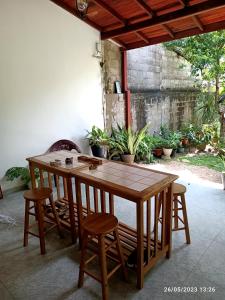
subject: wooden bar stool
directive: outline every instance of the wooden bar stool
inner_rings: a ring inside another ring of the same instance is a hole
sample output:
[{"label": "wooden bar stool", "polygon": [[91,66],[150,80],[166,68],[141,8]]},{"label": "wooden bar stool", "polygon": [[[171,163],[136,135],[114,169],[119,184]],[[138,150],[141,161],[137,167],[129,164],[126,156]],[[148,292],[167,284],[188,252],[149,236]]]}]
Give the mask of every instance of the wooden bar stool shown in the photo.
[{"label": "wooden bar stool", "polygon": [[[52,190],[49,188],[41,188],[29,190],[24,192],[25,204],[25,210],[24,233],[24,247],[28,246],[28,233],[39,238],[40,242],[41,254],[46,254],[45,245],[45,235],[46,233],[44,229],[44,222],[53,223],[44,219],[44,207],[46,203],[46,199],[49,199],[50,206],[55,220],[55,224],[49,229],[51,229],[57,225],[58,232],[61,238],[62,237],[62,233],[59,218],[55,206],[53,199]],[[31,215],[35,216],[36,221],[38,225],[38,230],[39,234],[36,234],[30,231],[30,229],[35,224],[31,225],[29,223],[29,216]]]},{"label": "wooden bar stool", "polygon": [[[181,230],[185,230],[186,240],[187,244],[191,244],[190,237],[188,221],[186,206],[185,196],[186,188],[184,185],[176,183],[174,183],[173,196],[173,213],[174,225],[172,230],[175,231]],[[179,215],[179,211],[182,211],[183,218]],[[179,221],[184,225],[181,227],[179,227]]]},{"label": "wooden bar stool", "polygon": [[[116,217],[110,214],[104,213],[95,213],[88,215],[86,219],[82,222],[83,237],[81,251],[81,256],[79,278],[78,286],[79,288],[83,286],[84,274],[85,273],[98,281],[102,284],[102,296],[103,300],[108,299],[108,280],[121,266],[125,280],[127,280],[127,272],[125,266],[122,250],[120,243],[118,231],[118,221]],[[118,255],[118,259],[119,263],[108,275],[107,271],[107,263],[106,259],[107,251],[114,245],[116,245]],[[86,265],[91,261],[99,255],[101,275],[101,278],[87,270]],[[89,241],[97,237],[98,243],[98,252],[85,261],[85,256]],[[110,245],[106,247],[105,242],[105,236],[110,233],[112,233],[114,237],[114,241]]]}]

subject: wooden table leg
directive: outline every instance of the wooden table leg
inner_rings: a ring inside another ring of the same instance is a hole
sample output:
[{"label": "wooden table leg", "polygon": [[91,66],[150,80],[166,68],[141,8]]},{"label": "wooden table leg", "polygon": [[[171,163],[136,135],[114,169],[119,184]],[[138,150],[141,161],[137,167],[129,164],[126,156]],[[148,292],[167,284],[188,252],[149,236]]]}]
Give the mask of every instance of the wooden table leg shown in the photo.
[{"label": "wooden table leg", "polygon": [[66,181],[67,183],[67,190],[69,206],[69,213],[70,219],[71,233],[72,243],[76,243],[77,237],[76,233],[75,220],[74,204],[73,200],[73,196],[72,181],[71,177],[68,177]]},{"label": "wooden table leg", "polygon": [[143,288],[144,280],[144,236],[143,217],[143,203],[144,202],[140,201],[136,204],[136,208],[137,228],[137,287],[138,289],[142,289]]},{"label": "wooden table leg", "polygon": [[29,168],[30,172],[31,182],[32,189],[36,188],[37,187],[36,184],[36,180],[34,170],[35,169],[32,163],[30,161],[29,164]]},{"label": "wooden table leg", "polygon": [[82,235],[81,228],[82,212],[82,203],[81,190],[81,186],[80,181],[76,178],[75,182],[76,190],[76,198],[77,206],[78,222],[78,231],[79,241],[79,245],[81,248]]},{"label": "wooden table leg", "polygon": [[173,192],[173,184],[172,184],[168,187],[168,191],[166,195],[166,215],[165,219],[166,224],[165,235],[165,242],[167,246],[168,244],[168,250],[166,254],[166,258],[170,258],[171,254],[172,240],[172,210]]}]

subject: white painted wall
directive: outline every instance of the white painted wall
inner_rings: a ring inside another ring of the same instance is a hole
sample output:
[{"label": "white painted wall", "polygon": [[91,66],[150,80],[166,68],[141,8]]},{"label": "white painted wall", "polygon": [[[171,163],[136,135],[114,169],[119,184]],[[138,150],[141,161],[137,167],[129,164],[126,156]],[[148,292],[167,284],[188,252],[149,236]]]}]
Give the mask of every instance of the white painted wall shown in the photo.
[{"label": "white painted wall", "polygon": [[95,48],[95,44],[99,39],[99,33],[95,30],[51,2],[47,0],[0,0],[0,179],[9,167],[26,165],[25,158],[45,152],[52,143],[62,138],[72,139],[82,146],[84,151],[88,150],[82,140],[86,133],[86,129],[90,129],[93,124],[103,127],[101,80],[99,63],[97,59],[92,57]]}]

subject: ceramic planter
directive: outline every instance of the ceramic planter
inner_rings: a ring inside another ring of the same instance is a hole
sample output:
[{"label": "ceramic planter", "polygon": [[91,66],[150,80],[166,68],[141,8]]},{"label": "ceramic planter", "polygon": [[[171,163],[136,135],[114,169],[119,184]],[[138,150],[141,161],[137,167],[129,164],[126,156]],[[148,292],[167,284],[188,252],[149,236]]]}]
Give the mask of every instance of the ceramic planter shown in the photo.
[{"label": "ceramic planter", "polygon": [[134,162],[135,155],[127,154],[122,154],[121,157],[122,161],[129,164],[135,163]]},{"label": "ceramic planter", "polygon": [[168,158],[166,159],[170,158],[170,157],[172,153],[173,149],[171,149],[163,148],[163,151],[165,158]]},{"label": "ceramic planter", "polygon": [[105,151],[104,147],[102,147],[98,145],[92,145],[91,147],[93,156],[103,158],[105,157]]},{"label": "ceramic planter", "polygon": [[177,150],[178,153],[184,153],[185,151],[184,147],[179,147]]}]

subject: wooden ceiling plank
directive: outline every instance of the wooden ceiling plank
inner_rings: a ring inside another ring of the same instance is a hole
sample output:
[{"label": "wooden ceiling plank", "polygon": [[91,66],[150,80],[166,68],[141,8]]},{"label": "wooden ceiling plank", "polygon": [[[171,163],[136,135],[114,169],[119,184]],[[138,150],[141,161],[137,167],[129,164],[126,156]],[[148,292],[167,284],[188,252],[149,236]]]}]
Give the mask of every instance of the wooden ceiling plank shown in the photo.
[{"label": "wooden ceiling plank", "polygon": [[178,0],[178,2],[182,5],[183,9],[186,5],[183,0]]},{"label": "wooden ceiling plank", "polygon": [[[74,9],[68,5],[63,2],[59,0],[50,0],[50,1],[64,9],[76,17],[77,17],[82,20],[82,19],[78,13],[77,12],[75,8]],[[85,20],[86,23],[91,26],[100,31],[102,31],[102,27],[97,24],[86,17]]]},{"label": "wooden ceiling plank", "polygon": [[171,21],[180,20],[187,17],[191,17],[198,14],[203,12],[207,12],[214,9],[222,7],[225,7],[225,3],[224,0],[217,0],[211,1],[209,0],[202,3],[191,6],[188,6],[182,9],[164,15],[158,16],[149,20],[143,21],[139,23],[132,24],[120,29],[113,30],[108,32],[103,32],[100,37],[104,40],[110,38],[116,37],[125,34],[139,30],[151,27],[153,26],[165,24],[171,22]]},{"label": "wooden ceiling plank", "polygon": [[175,37],[173,31],[165,24],[163,24],[162,27],[167,31],[169,35],[173,38]]},{"label": "wooden ceiling plank", "polygon": [[139,6],[145,10],[149,16],[153,17],[155,16],[155,12],[142,0],[135,0],[135,1]]},{"label": "wooden ceiling plank", "polygon": [[97,5],[104,9],[104,10],[108,12],[118,20],[124,25],[126,25],[127,21],[115,10],[111,7],[101,0],[92,0],[92,2],[93,2]]},{"label": "wooden ceiling plank", "polygon": [[201,31],[204,31],[204,26],[200,20],[197,16],[192,16],[192,19],[197,26]]},{"label": "wooden ceiling plank", "polygon": [[[186,37],[202,34],[207,33],[218,30],[222,30],[225,29],[225,21],[221,21],[219,22],[218,22],[207,25],[204,26],[204,31],[198,28],[194,28],[178,32],[174,34],[175,38],[176,39],[180,39]],[[149,39],[149,41],[148,45],[152,45],[161,43],[174,40],[174,38],[170,37],[167,36],[169,35],[165,35],[161,36]],[[145,42],[141,42],[143,41],[139,42],[131,43],[126,45],[127,49],[128,50],[129,50],[146,46]]]},{"label": "wooden ceiling plank", "polygon": [[149,39],[143,34],[142,33],[137,31],[138,32],[135,32],[138,37],[141,38],[147,45],[149,43]]}]

